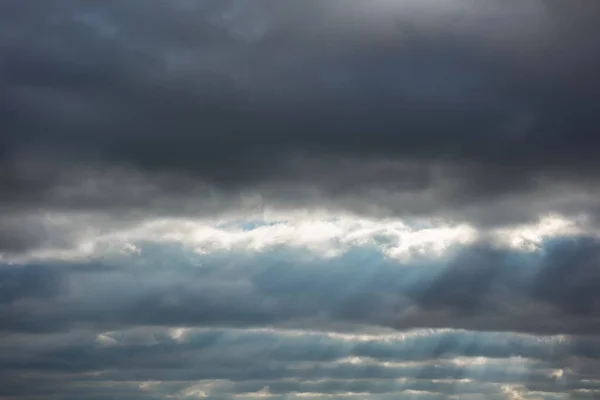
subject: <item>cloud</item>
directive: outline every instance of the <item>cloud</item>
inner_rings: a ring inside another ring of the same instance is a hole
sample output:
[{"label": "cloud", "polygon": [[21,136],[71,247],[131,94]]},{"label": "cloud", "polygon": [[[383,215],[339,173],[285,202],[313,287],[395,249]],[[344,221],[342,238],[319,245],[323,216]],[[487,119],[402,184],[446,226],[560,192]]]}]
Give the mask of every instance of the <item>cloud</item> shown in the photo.
[{"label": "cloud", "polygon": [[[462,331],[418,331],[402,335],[371,335],[369,339],[358,340],[351,335],[329,335],[322,333],[234,330],[228,329],[190,330],[183,341],[174,341],[167,330],[153,328],[108,333],[114,340],[109,344],[94,342],[92,334],[83,332],[38,339],[33,347],[31,341],[22,340],[20,353],[10,349],[11,337],[2,340],[4,351],[0,368],[27,373],[37,384],[25,386],[26,381],[18,378],[11,389],[5,389],[4,395],[51,395],[57,391],[69,396],[77,395],[84,388],[92,388],[100,395],[108,396],[115,391],[134,396],[196,396],[267,395],[272,396],[309,394],[318,397],[367,394],[373,396],[417,392],[439,397],[468,395],[501,397],[502,392],[519,393],[539,392],[560,397],[562,393],[576,396],[576,390],[597,390],[597,384],[588,380],[582,369],[596,361],[592,354],[583,354],[569,341],[508,333],[491,334]],[[597,340],[581,338],[587,345],[597,348]]]},{"label": "cloud", "polygon": [[178,245],[202,255],[229,251],[244,252],[259,252],[288,248],[308,251],[320,256],[335,257],[357,248],[371,249],[382,252],[386,257],[401,261],[421,255],[443,255],[450,250],[481,241],[489,241],[494,247],[535,251],[546,240],[558,237],[595,236],[595,223],[586,217],[572,218],[549,214],[531,223],[505,226],[501,228],[485,227],[432,218],[376,218],[327,210],[282,211],[261,206],[261,199],[248,196],[239,200],[249,206],[235,214],[215,214],[210,217],[152,217],[148,215],[98,214],[82,212],[38,213],[18,217],[10,216],[4,222],[4,252],[0,256],[5,262],[60,261],[94,260],[99,257],[124,255],[139,253],[141,244],[150,243]]},{"label": "cloud", "polygon": [[[597,124],[594,99],[597,87],[586,72],[598,64],[593,19],[598,7],[541,2],[507,7],[495,1],[482,5],[470,1],[402,2],[306,2],[299,6],[290,2],[153,2],[145,7],[115,2],[80,3],[54,0],[38,7],[3,6],[4,55],[0,75],[5,96],[0,108],[7,127],[3,132],[3,207],[34,209],[149,210],[163,214],[192,209],[209,214],[216,209],[234,211],[239,205],[235,198],[239,191],[258,194],[277,207],[320,206],[379,214],[435,215],[486,223],[525,222],[545,212],[595,212],[595,192],[588,190],[597,181],[594,131]],[[160,178],[169,174],[178,176],[181,188]],[[212,192],[233,200],[216,202]]]},{"label": "cloud", "polygon": [[4,268],[0,269],[0,286],[1,290],[0,299],[0,303],[11,303],[17,299],[28,298],[36,298],[45,299],[57,296],[65,289],[65,283],[61,274],[51,269],[33,265],[17,269]]},{"label": "cloud", "polygon": [[483,242],[455,247],[442,254],[426,253],[398,260],[388,257],[375,247],[354,247],[336,256],[286,246],[251,252],[231,248],[203,255],[175,244],[141,244],[136,253],[37,267],[5,265],[1,276],[7,303],[0,308],[1,329],[5,331],[46,331],[67,330],[80,326],[105,326],[107,330],[135,326],[221,326],[258,327],[262,326],[311,327],[318,329],[347,329],[353,326],[376,326],[396,329],[443,328],[531,332],[549,334],[594,334],[598,333],[596,288],[598,275],[595,271],[599,246],[597,238],[583,236],[547,238],[537,250],[499,247]]},{"label": "cloud", "polygon": [[49,0],[33,5],[15,1],[0,2],[0,378],[1,399],[301,399],[581,399],[598,397],[600,364],[598,276],[598,108],[600,55],[599,6],[583,0],[522,2],[459,0],[196,0],[100,1]]}]

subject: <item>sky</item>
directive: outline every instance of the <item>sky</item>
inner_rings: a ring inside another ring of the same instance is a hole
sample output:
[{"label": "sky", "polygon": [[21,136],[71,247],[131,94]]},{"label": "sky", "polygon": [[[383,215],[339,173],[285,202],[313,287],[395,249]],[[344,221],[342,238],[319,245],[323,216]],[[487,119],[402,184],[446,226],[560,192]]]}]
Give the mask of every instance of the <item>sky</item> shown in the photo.
[{"label": "sky", "polygon": [[109,400],[274,399],[559,400],[600,398],[600,159],[600,3],[586,0],[34,0],[0,1],[0,400]]}]

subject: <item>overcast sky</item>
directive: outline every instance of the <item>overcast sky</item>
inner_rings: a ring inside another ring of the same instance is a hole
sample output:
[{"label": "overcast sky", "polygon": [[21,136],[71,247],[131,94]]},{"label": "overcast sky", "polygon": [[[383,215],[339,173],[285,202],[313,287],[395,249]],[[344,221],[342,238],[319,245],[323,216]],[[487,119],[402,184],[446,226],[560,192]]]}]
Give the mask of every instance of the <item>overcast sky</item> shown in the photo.
[{"label": "overcast sky", "polygon": [[521,400],[600,399],[600,2],[579,0],[4,0],[0,2],[0,400],[323,399]]}]

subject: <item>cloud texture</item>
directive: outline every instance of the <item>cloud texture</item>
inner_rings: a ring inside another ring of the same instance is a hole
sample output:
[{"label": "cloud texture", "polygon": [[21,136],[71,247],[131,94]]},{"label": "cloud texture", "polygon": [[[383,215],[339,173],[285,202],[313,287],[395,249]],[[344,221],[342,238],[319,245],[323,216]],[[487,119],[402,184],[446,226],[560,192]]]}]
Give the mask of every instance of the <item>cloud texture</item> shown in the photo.
[{"label": "cloud texture", "polygon": [[600,93],[600,6],[588,1],[412,0],[145,0],[49,0],[37,3],[9,0],[0,2],[0,399],[293,399],[302,397],[380,399],[589,399],[600,397],[600,278],[598,224]]}]

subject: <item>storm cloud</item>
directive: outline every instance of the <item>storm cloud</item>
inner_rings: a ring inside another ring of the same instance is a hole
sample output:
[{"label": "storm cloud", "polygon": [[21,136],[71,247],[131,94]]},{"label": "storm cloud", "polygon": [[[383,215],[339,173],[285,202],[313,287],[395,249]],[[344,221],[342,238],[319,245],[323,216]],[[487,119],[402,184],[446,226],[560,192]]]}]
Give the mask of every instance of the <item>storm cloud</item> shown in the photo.
[{"label": "storm cloud", "polygon": [[49,0],[37,3],[9,0],[0,2],[0,399],[230,399],[273,398],[571,399],[596,398],[600,392],[600,273],[598,128],[600,124],[600,6],[590,1],[358,0],[103,0]]},{"label": "storm cloud", "polygon": [[[241,190],[260,194],[275,204],[296,206],[323,204],[336,208],[401,215],[435,213],[497,223],[507,218],[526,219],[540,211],[595,211],[583,193],[597,182],[596,139],[598,82],[594,73],[599,65],[596,20],[600,11],[594,4],[533,1],[526,4],[479,3],[468,1],[391,2],[382,0],[369,3],[354,1],[315,2],[221,1],[132,3],[52,1],[34,7],[10,2],[3,4],[2,87],[4,202],[44,201],[41,206],[71,209],[73,202],[93,208],[146,206],[141,199],[122,198],[121,189],[86,194],[79,186],[84,181],[104,181],[107,173],[132,174],[167,197],[186,195],[157,181],[156,174],[173,173],[192,180],[185,187],[207,185],[227,197]],[[558,197],[566,191],[583,196],[575,202],[560,198],[547,205],[546,194]],[[508,209],[495,219],[485,205],[492,202]],[[78,187],[71,196],[56,196],[65,185]],[[528,209],[516,212],[515,203]],[[178,207],[164,205],[166,213]]]}]

